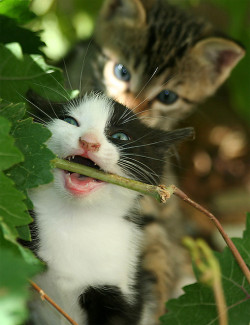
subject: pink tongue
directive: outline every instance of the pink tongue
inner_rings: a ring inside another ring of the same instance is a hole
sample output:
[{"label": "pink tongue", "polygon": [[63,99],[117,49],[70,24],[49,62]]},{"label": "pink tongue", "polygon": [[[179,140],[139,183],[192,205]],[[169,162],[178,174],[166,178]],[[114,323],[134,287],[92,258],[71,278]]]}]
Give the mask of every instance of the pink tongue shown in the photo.
[{"label": "pink tongue", "polygon": [[80,177],[78,173],[74,173],[70,174],[70,177],[72,184],[80,186],[85,185],[91,181],[93,181],[93,179],[89,177],[81,176]]},{"label": "pink tongue", "polygon": [[95,189],[99,188],[103,183],[104,182],[99,182],[94,179],[90,177],[80,176],[80,175],[76,173],[71,173],[73,174],[66,174],[65,179],[65,186],[68,190],[74,194],[86,194]]}]

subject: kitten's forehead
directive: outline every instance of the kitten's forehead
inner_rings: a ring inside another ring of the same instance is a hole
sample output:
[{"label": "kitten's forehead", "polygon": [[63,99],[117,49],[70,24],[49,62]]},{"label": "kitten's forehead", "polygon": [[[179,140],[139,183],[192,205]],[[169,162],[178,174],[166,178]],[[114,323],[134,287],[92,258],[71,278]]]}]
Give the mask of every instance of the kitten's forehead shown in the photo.
[{"label": "kitten's forehead", "polygon": [[105,128],[105,127],[109,122],[114,110],[114,101],[101,94],[87,94],[81,99],[70,102],[66,107],[66,114],[74,117],[82,124],[86,124],[86,125],[95,127],[96,126]]},{"label": "kitten's forehead", "polygon": [[212,28],[210,24],[199,17],[198,18],[182,10],[178,7],[173,6],[164,0],[158,0],[151,6],[147,10],[146,14],[147,18],[145,24],[139,27],[130,26],[121,22],[116,28],[112,29],[109,39],[106,38],[104,33],[105,27],[110,32],[112,21],[105,21],[99,26],[97,38],[99,43],[103,44],[103,48],[110,49],[110,52],[114,51],[118,57],[121,57],[124,65],[128,64],[130,65],[125,67],[135,70],[137,74],[142,70],[144,74],[148,77],[152,76],[157,68],[156,76],[168,69],[175,66],[176,62],[183,57],[188,50],[199,40],[211,34]]}]

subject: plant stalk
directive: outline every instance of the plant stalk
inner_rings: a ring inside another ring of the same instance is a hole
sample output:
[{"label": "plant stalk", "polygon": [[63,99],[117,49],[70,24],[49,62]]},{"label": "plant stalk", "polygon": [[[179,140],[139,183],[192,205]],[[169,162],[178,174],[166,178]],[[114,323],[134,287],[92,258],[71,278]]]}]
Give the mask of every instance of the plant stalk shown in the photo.
[{"label": "plant stalk", "polygon": [[70,162],[62,159],[57,158],[52,161],[52,165],[57,168],[77,173],[84,175],[101,180],[105,182],[111,183],[120,186],[136,191],[142,194],[151,196],[161,203],[165,203],[169,197],[173,194],[174,188],[171,186],[166,186],[162,185],[156,186],[147,184],[127,178],[118,175],[106,173],[102,171],[86,166],[79,164]]},{"label": "plant stalk", "polygon": [[37,284],[31,280],[29,280],[30,283],[33,288],[39,293],[42,300],[46,300],[48,302],[60,313],[67,319],[70,324],[74,325],[78,325],[67,313],[52,300]]}]

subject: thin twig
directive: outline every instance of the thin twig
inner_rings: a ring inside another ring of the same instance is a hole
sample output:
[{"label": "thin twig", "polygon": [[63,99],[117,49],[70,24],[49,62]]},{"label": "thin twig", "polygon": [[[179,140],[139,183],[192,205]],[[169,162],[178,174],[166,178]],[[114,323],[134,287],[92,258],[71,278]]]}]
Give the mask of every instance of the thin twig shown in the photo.
[{"label": "thin twig", "polygon": [[248,282],[250,283],[250,272],[248,268],[236,247],[224,230],[221,224],[217,218],[210,212],[207,210],[202,206],[194,201],[188,197],[185,193],[175,186],[174,187],[174,195],[178,196],[180,198],[210,218],[210,219],[215,225],[221,234],[231,251],[240,267],[242,271],[246,277]]},{"label": "thin twig", "polygon": [[70,162],[68,161],[57,158],[52,161],[52,165],[57,168],[73,172],[84,175],[117,185],[136,191],[145,195],[153,196],[158,202],[165,203],[167,200],[173,193],[173,186],[166,186],[162,185],[156,186],[147,184],[127,178],[123,177],[113,174],[106,173],[102,171],[80,164]]},{"label": "thin twig", "polygon": [[72,325],[78,325],[66,312],[62,309],[46,294],[36,283],[31,280],[29,280],[29,281],[32,286],[40,295],[42,300],[47,300],[54,308],[58,310],[58,312],[62,314]]}]

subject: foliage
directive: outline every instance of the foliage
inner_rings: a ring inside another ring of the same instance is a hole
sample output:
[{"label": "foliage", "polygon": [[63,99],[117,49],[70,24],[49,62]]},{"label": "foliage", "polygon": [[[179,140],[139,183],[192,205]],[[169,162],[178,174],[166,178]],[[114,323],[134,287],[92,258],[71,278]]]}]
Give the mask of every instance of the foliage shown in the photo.
[{"label": "foliage", "polygon": [[60,101],[68,99],[73,95],[65,90],[62,95],[63,79],[61,71],[46,64],[43,58],[39,54],[39,48],[43,43],[38,35],[19,25],[27,22],[35,16],[28,9],[30,1],[21,1],[5,0],[0,2],[0,17],[1,31],[5,31],[6,35],[0,34],[0,54],[1,58],[0,65],[0,148],[0,254],[1,265],[0,272],[0,324],[11,325],[22,323],[28,316],[27,306],[26,306],[29,295],[27,279],[43,269],[42,263],[34,256],[32,252],[19,244],[18,239],[31,240],[28,225],[32,220],[28,212],[32,205],[27,196],[27,190],[48,183],[52,180],[52,174],[50,168],[50,161],[55,157],[46,147],[45,143],[50,136],[50,132],[43,126],[34,122],[31,118],[27,117],[25,98],[27,91],[32,88],[36,92],[53,100]]},{"label": "foliage", "polygon": [[[212,286],[200,281],[200,282],[184,287],[184,295],[178,298],[168,301],[167,306],[168,313],[161,318],[161,324],[182,325],[191,325],[198,324],[200,325],[219,324],[219,320],[216,303]],[[228,319],[228,325],[246,325],[249,323],[250,315],[250,286],[242,272],[228,247],[221,253],[214,253],[220,265],[223,289],[227,307]],[[248,214],[247,221],[246,230],[244,231],[243,238],[238,238],[233,240],[236,246],[247,264],[250,265],[250,257],[249,253],[250,243],[250,214]],[[198,279],[200,278],[197,266],[195,266],[195,273]],[[198,260],[197,265],[202,261]]]},{"label": "foliage", "polygon": [[[20,44],[16,43],[10,43],[0,47],[0,54],[2,61],[0,68],[1,82],[1,98],[10,102],[15,102],[22,101],[29,89],[33,89],[36,93],[55,101],[64,101],[70,99],[70,93],[63,89],[63,78],[60,70],[47,65],[42,56],[30,54],[32,55],[23,54]],[[9,60],[12,64],[7,64]]]},{"label": "foliage", "polygon": [[12,0],[2,0],[0,6],[0,15],[4,15],[4,16],[12,18],[17,21],[17,23],[21,24],[26,23],[36,16],[32,13],[29,9],[29,6],[31,2],[31,0],[24,0],[20,1]]}]

